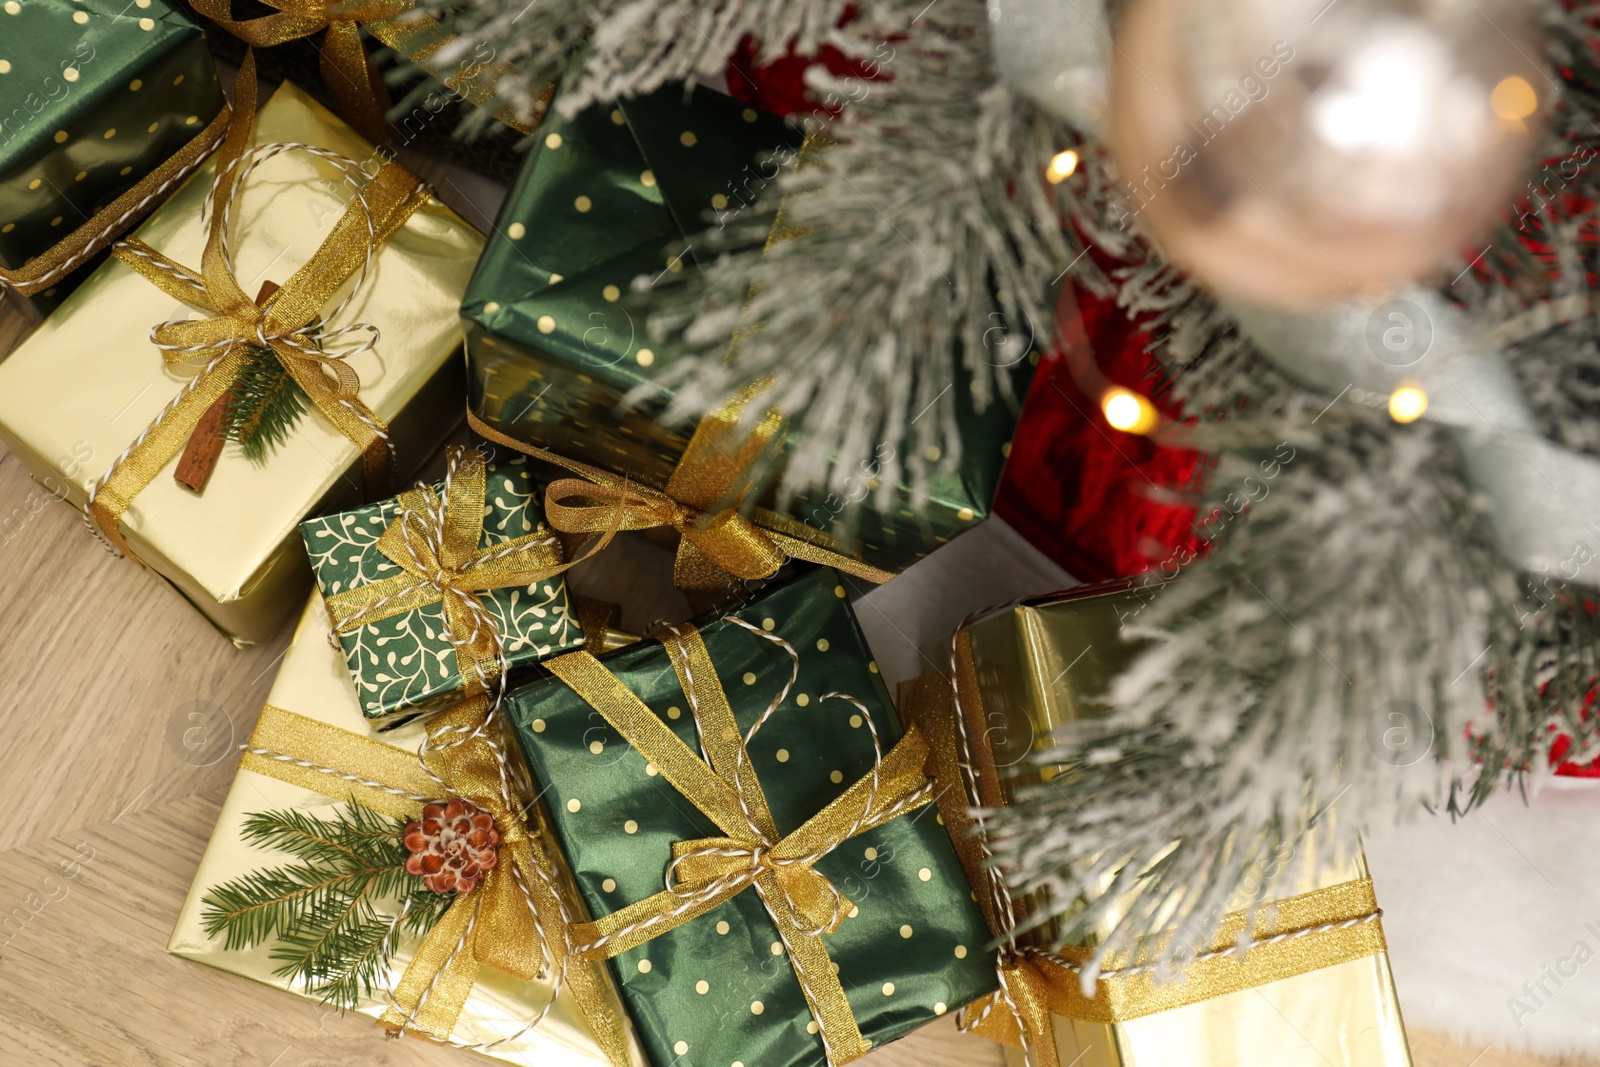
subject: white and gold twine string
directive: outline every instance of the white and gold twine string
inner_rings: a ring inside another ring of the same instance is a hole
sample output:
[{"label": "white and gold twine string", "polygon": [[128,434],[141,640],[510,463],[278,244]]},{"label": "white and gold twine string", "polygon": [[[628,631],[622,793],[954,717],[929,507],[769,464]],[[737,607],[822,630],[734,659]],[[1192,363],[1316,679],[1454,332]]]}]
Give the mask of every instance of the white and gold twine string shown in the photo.
[{"label": "white and gold twine string", "polygon": [[[98,233],[85,244],[83,250],[72,256],[56,267],[46,272],[33,282],[33,286],[47,286],[70,273],[100,251],[110,236],[122,232],[130,219],[141,217],[151,204],[165,199],[167,192],[183,182],[209,158],[209,151],[179,169],[176,173],[111,221]],[[12,285],[4,278],[0,276],[0,292],[7,290]]]},{"label": "white and gold twine string", "polygon": [[[376,246],[372,212],[364,194],[364,184],[356,176],[366,176],[359,163],[347,156],[313,145],[294,142],[276,142],[254,147],[219,171],[205,205],[205,211],[215,210],[215,200],[232,168],[242,166],[235,186],[242,184],[254,168],[281,153],[293,150],[304,151],[330,162],[353,190],[368,230],[364,258],[354,285],[333,311],[320,322],[289,334],[266,335],[264,322],[257,327],[255,342],[264,347],[275,340],[308,355],[345,360],[374,348],[379,340],[379,328],[369,323],[353,323],[330,331],[326,326],[353,301],[367,281]],[[189,320],[179,319],[164,322],[151,329],[150,342],[163,351],[197,354],[221,348],[199,373],[195,374],[111,463],[104,475],[90,485],[82,511],[86,525],[107,550],[120,557],[121,553],[99,529],[91,511],[100,490],[155,429],[236,347],[252,339],[235,337],[218,344],[173,345],[160,343],[155,336],[162,328]],[[382,441],[392,468],[394,443],[386,430],[348,401],[338,401]],[[349,333],[366,331],[369,337],[346,352],[329,357],[327,345]],[[231,274],[232,262],[227,238],[235,196],[223,207],[222,254]],[[118,242],[117,249],[132,253],[172,275],[172,269],[128,242]],[[296,339],[301,336],[321,339],[324,347],[319,350]],[[184,277],[185,284],[203,294],[205,288]]]}]

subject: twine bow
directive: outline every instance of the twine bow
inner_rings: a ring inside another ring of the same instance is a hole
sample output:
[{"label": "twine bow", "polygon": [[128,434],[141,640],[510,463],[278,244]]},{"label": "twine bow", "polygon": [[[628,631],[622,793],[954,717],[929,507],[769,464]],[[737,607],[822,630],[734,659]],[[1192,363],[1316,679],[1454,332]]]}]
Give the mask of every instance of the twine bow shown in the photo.
[{"label": "twine bow", "polygon": [[[271,47],[327,30],[319,53],[322,73],[338,104],[340,113],[362,134],[377,145],[392,141],[392,132],[385,117],[392,104],[381,73],[370,66],[361,39],[362,25],[384,44],[414,62],[425,58],[455,39],[441,31],[435,19],[412,10],[414,0],[368,0],[356,3],[340,3],[335,0],[269,0],[275,13],[241,21],[231,17],[232,0],[192,0],[195,10],[252,47]],[[442,78],[445,85],[468,103],[481,104],[493,95],[493,84],[482,84],[479,77],[489,66],[485,61],[461,67]],[[534,129],[508,108],[495,117],[525,135]]]},{"label": "twine bow", "polygon": [[1270,916],[1236,912],[1225,916],[1211,944],[1170,972],[1146,961],[1161,958],[1168,934],[1149,938],[1131,949],[1112,954],[1092,970],[1096,948],[1076,945],[1053,952],[1018,940],[1016,930],[1026,902],[1015,900],[990,854],[981,815],[1006,803],[986,721],[969,632],[964,625],[952,640],[952,678],[930,674],[903,684],[900,703],[903,716],[927,737],[927,774],[941,786],[936,798],[947,829],[996,939],[999,991],[961,1012],[960,1029],[1024,1051],[1031,1067],[1062,1067],[1051,1021],[1053,1015],[1101,1023],[1117,1023],[1173,1009],[1382,952],[1386,947],[1370,879],[1353,880],[1273,903]]},{"label": "twine bow", "polygon": [[850,839],[929,802],[931,788],[922,771],[927,747],[913,726],[885,757],[873,729],[874,769],[792,833],[780,836],[746,749],[767,715],[741,736],[702,637],[692,627],[682,626],[663,642],[689,701],[709,764],[701,759],[606,668],[584,651],[550,660],[545,666],[592,706],[682,794],[723,831],[724,836],[675,843],[665,891],[573,929],[574,951],[588,959],[608,959],[665,933],[754,886],[787,949],[787,955],[817,1023],[829,1064],[844,1064],[865,1054],[871,1045],[861,1034],[820,935],[835,932],[854,908],[813,864]]},{"label": "twine bow", "polygon": [[[205,411],[233,385],[254,346],[269,349],[324,416],[362,452],[369,491],[376,493],[388,484],[390,439],[382,421],[360,400],[358,374],[343,360],[376,344],[376,328],[361,323],[330,331],[313,325],[336,292],[354,274],[358,291],[374,253],[427,199],[426,190],[413,175],[389,162],[363,187],[311,258],[261,306],[247,296],[232,273],[226,234],[238,186],[253,167],[284,150],[303,149],[337,164],[354,186],[355,162],[314,146],[281,144],[252,147],[256,102],[254,54],[247,55],[235,85],[235,102],[228,130],[217,156],[208,237],[198,275],[134,238],[117,244],[115,256],[169,295],[205,313],[205,319],[168,321],[152,330],[152,339],[170,365],[203,358],[208,361],[93,487],[85,511],[110,545],[125,555],[127,548],[118,521],[136,496],[183,447]],[[370,338],[350,353],[328,354],[309,342],[315,332],[325,341],[360,330]],[[354,290],[327,318],[333,318],[356,295]]]},{"label": "twine bow", "polygon": [[874,583],[884,583],[895,576],[816,542],[827,535],[765,509],[751,508],[747,516],[740,507],[756,484],[750,470],[776,443],[783,423],[780,414],[770,411],[741,435],[740,416],[748,397],[740,397],[703,417],[663,491],[515,439],[486,424],[469,409],[468,423],[481,436],[562,468],[578,476],[552,481],[546,490],[546,515],[553,527],[566,533],[590,533],[606,528],[621,512],[620,530],[671,528],[681,535],[673,572],[676,586],[686,589],[724,589],[738,581],[769,578],[790,558],[819,563]]},{"label": "twine bow", "polygon": [[501,838],[499,861],[470,893],[458,895],[435,926],[427,932],[394,990],[380,1024],[396,1034],[411,1031],[447,1043],[482,966],[528,981],[543,978],[564,981],[613,1067],[631,1064],[629,1043],[616,995],[596,963],[571,957],[568,942],[571,919],[559,889],[556,863],[542,838],[529,829],[511,795],[500,750],[491,739],[497,726],[488,699],[477,695],[432,720],[421,760],[415,754],[270,705],[266,706],[241,759],[240,767],[403,819],[418,818],[425,803],[447,796],[465,799],[491,815]]},{"label": "twine bow", "polygon": [[367,624],[441,602],[464,684],[488,691],[493,682],[504,675],[503,650],[494,617],[477,594],[497,588],[529,586],[567,570],[558,537],[537,532],[480,549],[487,481],[484,456],[475,450],[452,447],[442,494],[425,485],[399,494],[400,511],[376,543],[377,550],[399,567],[402,574],[335,594],[326,600],[334,631],[348,634]]}]

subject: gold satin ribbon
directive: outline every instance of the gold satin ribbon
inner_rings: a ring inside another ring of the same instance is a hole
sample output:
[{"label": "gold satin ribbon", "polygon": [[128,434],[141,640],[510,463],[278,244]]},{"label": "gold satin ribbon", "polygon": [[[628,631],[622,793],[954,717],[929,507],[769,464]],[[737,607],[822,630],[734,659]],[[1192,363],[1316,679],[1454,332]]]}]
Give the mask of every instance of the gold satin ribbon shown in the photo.
[{"label": "gold satin ribbon", "polygon": [[388,483],[389,451],[386,427],[358,397],[359,378],[349,365],[314,348],[302,334],[344,282],[362,267],[370,251],[399,229],[427,199],[426,187],[396,163],[386,163],[362,190],[371,217],[371,233],[359,199],[352,202],[313,256],[261,306],[245,294],[232,274],[224,249],[224,231],[244,156],[252,146],[257,90],[253,53],[247,55],[235,85],[235,105],[217,160],[208,237],[198,275],[135,239],[121,242],[112,254],[169,295],[207,314],[207,318],[162,324],[152,335],[168,363],[183,363],[197,351],[221,353],[121,458],[96,490],[88,509],[103,534],[120,552],[128,552],[118,521],[136,496],[181,451],[205,411],[232,386],[246,360],[247,348],[264,342],[321,413],[362,451],[369,493],[379,494]]},{"label": "gold satin ribbon", "polygon": [[739,506],[755,484],[748,471],[776,439],[783,423],[777,412],[766,413],[746,436],[736,437],[745,396],[703,417],[663,491],[511,437],[488,425],[469,409],[466,417],[473,430],[484,438],[565,469],[578,477],[553,480],[545,491],[546,516],[553,527],[567,533],[592,533],[621,518],[619,529],[638,530],[667,527],[681,534],[675,563],[674,584],[683,589],[725,589],[736,581],[769,578],[789,558],[815,562],[881,585],[896,576],[814,542],[823,533],[808,529],[808,536],[797,536],[792,522],[767,509],[753,508],[747,517]]},{"label": "gold satin ribbon", "polygon": [[[192,0],[193,8],[225,30],[253,47],[271,47],[327,30],[320,51],[321,71],[345,118],[375,145],[393,140],[386,116],[391,104],[381,73],[370,66],[359,32],[363,25],[387,47],[413,61],[424,59],[455,38],[439,31],[439,24],[430,17],[414,12],[412,0],[369,0],[363,3],[340,3],[336,0],[266,0],[277,12],[252,19],[234,20],[231,0]],[[493,94],[492,86],[481,85],[478,77],[489,65],[480,62],[442,78],[445,85],[465,101],[478,106]],[[508,108],[496,115],[497,120],[526,135],[534,129]]]},{"label": "gold satin ribbon", "polygon": [[[1084,994],[1080,970],[1095,955],[1092,946],[1071,946],[1052,953],[1008,940],[1008,933],[1025,913],[1024,903],[1013,898],[988,860],[981,824],[972,816],[975,809],[992,810],[1006,803],[992,750],[968,631],[957,631],[952,652],[953,680],[930,674],[901,685],[901,715],[928,737],[927,775],[938,785],[937,800],[945,825],[993,932],[1003,943],[999,973],[1002,990],[965,1009],[962,1029],[1029,1052],[1031,1067],[1061,1067],[1049,1016],[1117,1024],[1386,951],[1380,918],[1370,879],[1351,881],[1271,903],[1252,916],[1244,911],[1227,914],[1214,940],[1181,968],[1182,981],[1143,962],[1157,957],[1170,934],[1145,939],[1131,949],[1107,956],[1091,996]],[[1239,950],[1240,934],[1249,929],[1245,950]]]},{"label": "gold satin ribbon", "polygon": [[567,570],[559,541],[554,535],[533,533],[479,549],[486,496],[487,473],[482,452],[453,446],[442,498],[425,485],[399,494],[400,511],[376,543],[376,549],[400,568],[402,574],[346,590],[325,599],[335,632],[348,634],[370,623],[441,602],[464,685],[485,690],[501,672],[500,635],[478,593],[498,588],[529,586]]},{"label": "gold satin ribbon", "polygon": [[555,658],[545,665],[590,705],[726,835],[675,843],[667,890],[573,929],[575,951],[589,959],[608,959],[671,930],[754,886],[780,935],[818,1027],[830,1063],[841,1064],[861,1057],[872,1047],[859,1030],[821,935],[834,932],[854,907],[813,865],[847,840],[927,803],[929,783],[922,772],[927,748],[914,725],[873,770],[791,834],[780,836],[702,637],[686,625],[663,641],[696,718],[709,766],[594,657],[582,651]]},{"label": "gold satin ribbon", "polygon": [[392,1032],[414,1031],[447,1042],[482,966],[528,981],[560,972],[611,1065],[626,1067],[632,1062],[626,1028],[613,991],[596,962],[569,957],[565,906],[555,893],[556,865],[544,842],[508,803],[497,753],[489,738],[488,701],[477,696],[436,717],[431,723],[426,771],[415,754],[267,704],[263,711],[239,767],[402,819],[419,818],[424,803],[447,792],[491,813],[501,838],[501,860],[471,892],[457,896],[439,922],[424,937],[394,991],[394,1001],[379,1022]]},{"label": "gold satin ribbon", "polygon": [[48,289],[137,224],[165,200],[167,194],[200,166],[222,138],[229,125],[230,111],[225,104],[210,123],[179,151],[41,255],[12,270],[0,269],[0,288],[12,288],[24,297]]}]

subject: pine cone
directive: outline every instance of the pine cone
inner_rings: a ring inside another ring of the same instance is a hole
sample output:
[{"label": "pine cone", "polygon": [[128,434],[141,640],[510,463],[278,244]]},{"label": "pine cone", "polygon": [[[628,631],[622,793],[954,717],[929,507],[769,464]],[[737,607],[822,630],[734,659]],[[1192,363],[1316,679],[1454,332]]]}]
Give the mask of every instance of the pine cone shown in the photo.
[{"label": "pine cone", "polygon": [[452,798],[447,804],[429,803],[424,808],[423,819],[406,823],[402,835],[405,846],[411,853],[406,862],[407,873],[423,878],[426,888],[437,893],[469,893],[496,863],[500,838],[491,815],[467,801]]}]

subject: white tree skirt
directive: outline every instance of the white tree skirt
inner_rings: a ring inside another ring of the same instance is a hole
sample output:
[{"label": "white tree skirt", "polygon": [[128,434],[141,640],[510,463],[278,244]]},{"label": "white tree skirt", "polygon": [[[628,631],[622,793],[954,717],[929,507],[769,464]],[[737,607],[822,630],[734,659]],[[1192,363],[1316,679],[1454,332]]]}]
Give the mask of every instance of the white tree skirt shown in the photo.
[{"label": "white tree skirt", "polygon": [[[1574,1052],[1600,1055],[1600,786],[1561,779],[1527,804],[1519,796],[1502,796],[1459,822],[1423,814],[1403,826],[1369,834],[1366,844],[1404,1016],[1410,1025],[1447,1033],[1459,1041],[1555,1055]],[[923,560],[899,578],[857,601],[858,615],[891,690],[898,681],[948,664],[948,637],[969,613],[1023,596],[1052,592],[1076,583],[999,520],[991,520]]]},{"label": "white tree skirt", "polygon": [[1459,821],[1425,815],[1398,828],[1369,833],[1366,846],[1404,1016],[1409,1024],[1448,1033],[1462,1044],[1491,1044],[1543,1054],[1600,1053],[1600,788],[1590,781],[1558,780],[1528,802],[1515,795],[1500,796]]}]

